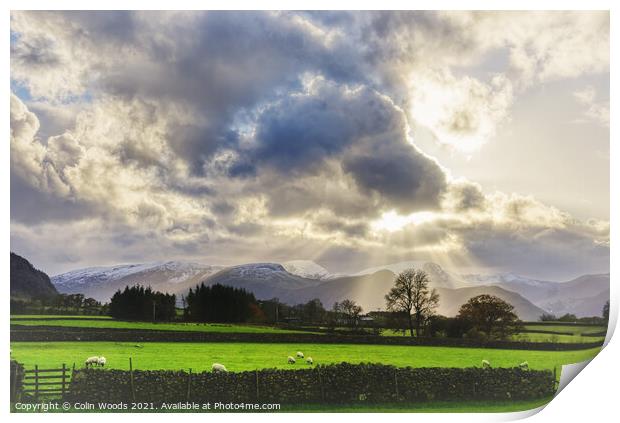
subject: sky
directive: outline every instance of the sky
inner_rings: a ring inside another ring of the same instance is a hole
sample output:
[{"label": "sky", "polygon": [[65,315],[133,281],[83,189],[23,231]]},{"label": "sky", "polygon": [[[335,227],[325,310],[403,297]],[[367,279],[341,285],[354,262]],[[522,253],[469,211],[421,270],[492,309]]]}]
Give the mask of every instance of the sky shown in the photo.
[{"label": "sky", "polygon": [[464,272],[509,272],[548,280],[567,280],[582,274],[609,272],[609,12],[109,12],[30,12],[11,12],[11,248],[51,275],[88,266],[168,260],[178,260],[227,265],[261,261],[313,260],[333,272],[349,272],[379,265],[411,260],[427,260]]}]

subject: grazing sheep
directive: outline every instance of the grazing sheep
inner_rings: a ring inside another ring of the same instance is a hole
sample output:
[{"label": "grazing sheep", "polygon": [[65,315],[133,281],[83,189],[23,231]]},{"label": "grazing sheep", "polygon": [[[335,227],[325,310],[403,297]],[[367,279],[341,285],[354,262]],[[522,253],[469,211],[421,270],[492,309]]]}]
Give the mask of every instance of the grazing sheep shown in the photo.
[{"label": "grazing sheep", "polygon": [[291,364],[295,364],[296,362],[295,358],[294,358],[291,356],[289,356],[288,359],[288,363]]},{"label": "grazing sheep", "polygon": [[491,365],[489,361],[485,359],[483,359],[482,362],[482,367],[485,369],[490,369],[491,367]]},{"label": "grazing sheep", "polygon": [[313,361],[312,357],[308,357],[307,359],[306,357],[306,363],[309,365],[313,365]]},{"label": "grazing sheep", "polygon": [[224,373],[228,372],[225,366],[221,364],[217,363],[214,363],[212,366],[212,372],[217,373]]},{"label": "grazing sheep", "polygon": [[99,364],[99,357],[97,356],[91,356],[85,360],[85,367],[89,367],[96,366]]},{"label": "grazing sheep", "polygon": [[304,354],[302,352],[298,351],[296,354],[297,358],[304,358]]},{"label": "grazing sheep", "polygon": [[519,366],[520,370],[525,371],[529,370],[529,363],[526,361],[525,361],[519,364]]},{"label": "grazing sheep", "polygon": [[104,356],[99,357],[99,360],[97,360],[97,364],[102,367],[104,367],[107,362],[107,361]]}]

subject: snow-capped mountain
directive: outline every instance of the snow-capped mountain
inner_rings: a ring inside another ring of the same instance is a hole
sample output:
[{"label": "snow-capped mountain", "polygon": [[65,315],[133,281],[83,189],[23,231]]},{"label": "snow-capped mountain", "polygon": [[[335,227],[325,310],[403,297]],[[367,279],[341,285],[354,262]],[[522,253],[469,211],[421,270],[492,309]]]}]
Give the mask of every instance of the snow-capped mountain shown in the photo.
[{"label": "snow-capped mountain", "polygon": [[61,293],[82,293],[88,297],[92,297],[100,301],[107,301],[118,289],[137,284],[145,285],[164,292],[177,293],[185,290],[224,268],[220,266],[174,261],[86,268],[68,272],[51,278],[52,282]]},{"label": "snow-capped mountain", "polygon": [[257,298],[262,299],[269,299],[275,297],[281,298],[298,289],[315,286],[323,282],[318,279],[307,278],[290,273],[281,264],[273,263],[251,263],[242,265],[229,267],[207,278],[204,282],[208,285],[219,284],[243,288],[254,293]]},{"label": "snow-capped mountain", "polygon": [[511,283],[533,286],[544,286],[550,283],[554,283],[556,282],[544,281],[525,277],[511,273],[496,273],[492,274],[467,274],[461,275],[461,278],[470,285],[474,286],[498,284]]},{"label": "snow-capped mountain", "polygon": [[599,315],[604,303],[609,297],[609,274],[586,275],[567,282],[544,281],[520,276],[510,273],[482,274],[459,274],[455,269],[445,269],[436,263],[419,261],[400,262],[366,269],[352,275],[332,274],[313,261],[295,260],[282,263],[251,263],[228,267],[175,261],[88,268],[73,271],[50,278],[60,293],[80,293],[104,302],[108,301],[116,291],[128,285],[142,284],[163,292],[175,293],[179,300],[189,289],[201,283],[212,285],[217,283],[242,288],[254,293],[257,299],[279,298],[286,303],[295,304],[319,297],[328,308],[334,302],[348,298],[359,302],[367,311],[384,306],[384,298],[398,273],[412,267],[427,271],[432,287],[441,291],[443,298],[441,312],[452,313],[473,294],[488,293],[512,301],[522,314],[529,319],[542,310],[556,314],[573,313],[580,317]]},{"label": "snow-capped mountain", "polygon": [[325,280],[333,278],[335,275],[330,274],[328,270],[312,261],[306,260],[294,260],[281,263],[285,270],[292,274],[306,278],[312,279]]}]

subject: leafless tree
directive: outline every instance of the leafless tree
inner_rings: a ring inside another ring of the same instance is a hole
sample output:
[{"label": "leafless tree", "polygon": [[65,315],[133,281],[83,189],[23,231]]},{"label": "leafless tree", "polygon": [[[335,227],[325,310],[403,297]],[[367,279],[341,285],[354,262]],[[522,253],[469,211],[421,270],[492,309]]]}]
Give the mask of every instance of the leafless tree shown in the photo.
[{"label": "leafless tree", "polygon": [[417,336],[420,336],[423,323],[433,314],[439,303],[439,295],[435,289],[429,290],[430,279],[424,270],[406,269],[397,276],[394,286],[385,297],[388,310],[394,312],[401,312],[407,315],[410,335],[414,337],[414,325],[412,315],[415,316],[415,332]]}]

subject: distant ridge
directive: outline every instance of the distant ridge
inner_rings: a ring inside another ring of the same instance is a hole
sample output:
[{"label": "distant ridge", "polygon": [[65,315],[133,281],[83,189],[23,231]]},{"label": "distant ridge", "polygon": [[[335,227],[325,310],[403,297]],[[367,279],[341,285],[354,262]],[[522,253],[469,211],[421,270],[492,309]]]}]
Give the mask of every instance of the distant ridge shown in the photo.
[{"label": "distant ridge", "polygon": [[498,296],[513,304],[521,318],[535,321],[544,312],[551,312],[557,315],[572,313],[580,317],[600,315],[604,303],[609,297],[609,274],[585,275],[568,282],[541,281],[508,273],[465,275],[446,269],[435,263],[416,261],[398,263],[366,269],[352,275],[338,275],[309,260],[294,260],[281,263],[251,263],[228,267],[175,261],[88,268],[69,272],[53,277],[52,281],[60,292],[73,293],[79,292],[103,302],[108,301],[115,291],[128,285],[143,284],[164,292],[177,294],[178,300],[191,288],[201,283],[209,285],[217,283],[243,288],[254,293],[258,299],[268,299],[276,297],[288,304],[302,303],[314,298],[319,298],[326,308],[331,308],[334,302],[347,298],[355,300],[367,311],[385,308],[384,296],[392,286],[396,273],[410,267],[421,268],[429,274],[431,288],[439,289],[441,297],[438,313],[449,316],[455,315],[461,305],[473,296],[486,293]]}]

